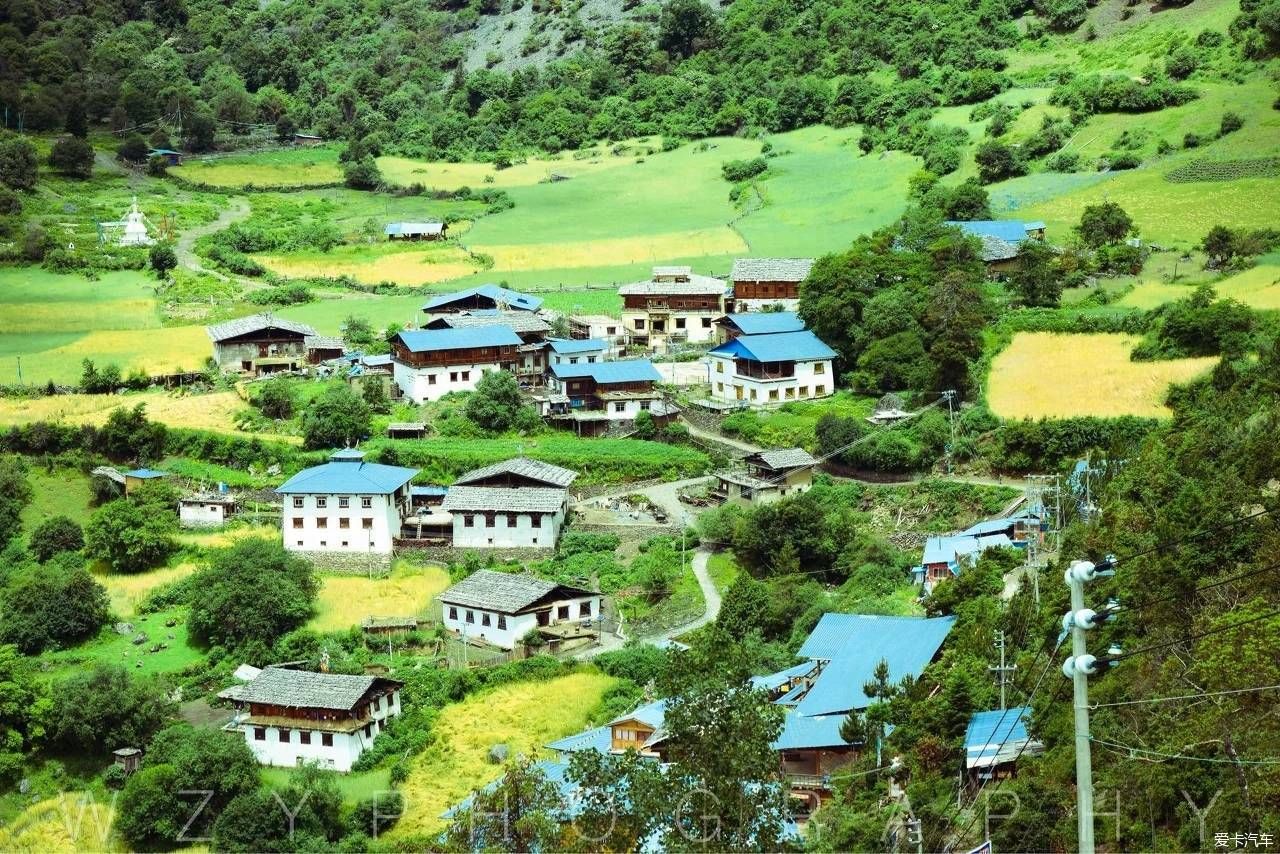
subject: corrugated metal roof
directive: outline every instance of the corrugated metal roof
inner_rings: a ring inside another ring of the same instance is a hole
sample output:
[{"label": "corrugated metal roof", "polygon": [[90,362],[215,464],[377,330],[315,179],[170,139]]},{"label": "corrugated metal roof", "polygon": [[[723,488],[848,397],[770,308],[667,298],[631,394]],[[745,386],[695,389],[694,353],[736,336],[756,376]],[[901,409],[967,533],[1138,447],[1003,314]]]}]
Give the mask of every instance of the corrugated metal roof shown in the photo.
[{"label": "corrugated metal roof", "polygon": [[309,325],[279,318],[269,313],[264,313],[235,319],[206,327],[206,332],[212,341],[217,342],[268,329],[277,329],[298,334],[304,337],[317,335],[317,331]]},{"label": "corrugated metal roof", "polygon": [[816,662],[810,660],[768,675],[752,677],[750,681],[752,687],[762,690],[771,690],[780,686],[793,679],[808,675],[816,666]]},{"label": "corrugated metal roof", "polygon": [[796,312],[747,312],[727,314],[723,320],[739,329],[741,333],[751,335],[802,331],[806,327]]},{"label": "corrugated metal roof", "polygon": [[977,712],[971,718],[966,731],[964,741],[967,768],[981,767],[1011,761],[1020,753],[1029,740],[1027,724],[1031,714],[1030,707],[1022,706],[1005,709]]},{"label": "corrugated metal roof", "polygon": [[612,726],[630,720],[635,720],[655,729],[661,729],[665,721],[665,713],[667,700],[661,699],[641,706],[630,712],[620,715],[608,723]]},{"label": "corrugated metal roof", "polygon": [[1020,243],[1027,239],[1028,225],[1020,220],[976,220],[974,221],[945,221],[945,225],[959,228],[966,234],[980,237],[989,236],[1011,243]]},{"label": "corrugated metal roof", "polygon": [[1014,528],[1015,518],[1000,518],[987,520],[976,523],[965,529],[962,534],[968,536],[982,536],[1010,531]]},{"label": "corrugated metal roof", "polygon": [[843,713],[867,707],[871,702],[861,687],[873,677],[875,669],[881,660],[887,661],[891,679],[895,682],[908,675],[918,676],[936,654],[957,619],[953,616],[930,618],[898,617],[828,613],[823,616],[798,653],[803,657],[830,661],[796,709],[805,716]]},{"label": "corrugated metal roof", "polygon": [[447,487],[436,485],[414,485],[410,487],[411,495],[418,496],[429,497],[444,496],[447,492]]},{"label": "corrugated metal roof", "polygon": [[494,323],[484,325],[432,330],[402,330],[397,336],[412,353],[484,347],[515,346],[523,343],[510,326]]},{"label": "corrugated metal roof", "polygon": [[153,479],[167,476],[168,472],[147,468],[138,468],[124,473],[125,477],[129,477],[139,479]]},{"label": "corrugated metal roof", "polygon": [[348,675],[296,670],[267,666],[252,681],[223,690],[218,696],[240,702],[251,702],[301,708],[319,708],[337,710],[350,710],[378,681],[400,685],[397,681],[366,675]]},{"label": "corrugated metal roof", "polygon": [[711,354],[731,356],[760,362],[811,361],[832,359],[837,355],[810,330],[756,335],[742,335],[711,350]]},{"label": "corrugated metal roof", "polygon": [[649,359],[633,359],[574,365],[562,364],[553,365],[551,369],[556,377],[562,379],[581,377],[591,377],[598,384],[606,384],[628,382],[661,381],[661,376]]},{"label": "corrugated metal roof", "polygon": [[278,494],[392,494],[419,473],[418,469],[362,462],[363,453],[351,448],[331,455],[330,462],[303,470],[289,479],[277,489]]},{"label": "corrugated metal roof", "polygon": [[567,487],[579,476],[576,471],[545,462],[524,457],[517,457],[466,472],[455,480],[455,485],[462,485],[504,474],[512,474],[559,487]]},{"label": "corrugated metal roof", "polygon": [[544,301],[540,298],[514,291],[495,284],[484,284],[471,288],[435,297],[429,300],[423,307],[423,311],[431,311],[469,297],[478,295],[486,297],[496,304],[504,304],[511,308],[533,311],[537,310]]},{"label": "corrugated metal roof", "polygon": [[444,229],[444,224],[440,222],[400,222],[388,224],[384,230],[386,235],[390,236],[401,235],[437,235],[442,233]]},{"label": "corrugated metal roof", "polygon": [[612,732],[610,726],[601,726],[560,739],[546,745],[549,749],[566,753],[593,750],[600,753],[610,753],[612,745]]},{"label": "corrugated metal roof", "polygon": [[731,278],[735,281],[767,281],[800,282],[808,276],[814,262],[812,258],[740,258],[735,260],[732,267]]},{"label": "corrugated metal roof", "polygon": [[528,487],[509,488],[503,487],[455,486],[450,487],[441,506],[444,510],[452,512],[481,511],[491,511],[521,513],[554,513],[563,507],[567,499],[567,490],[556,488]]},{"label": "corrugated metal roof", "polygon": [[559,339],[551,338],[548,342],[552,350],[559,354],[570,354],[605,350],[608,346],[606,341],[598,339]]},{"label": "corrugated metal roof", "polygon": [[842,747],[850,745],[840,735],[841,728],[848,715],[838,715],[805,716],[795,711],[786,714],[782,731],[772,746],[775,751]]},{"label": "corrugated metal roof", "polygon": [[1012,541],[1004,534],[996,534],[977,536],[962,535],[930,537],[925,542],[922,564],[951,563],[961,557],[976,556],[989,549],[995,548],[1012,547]]}]

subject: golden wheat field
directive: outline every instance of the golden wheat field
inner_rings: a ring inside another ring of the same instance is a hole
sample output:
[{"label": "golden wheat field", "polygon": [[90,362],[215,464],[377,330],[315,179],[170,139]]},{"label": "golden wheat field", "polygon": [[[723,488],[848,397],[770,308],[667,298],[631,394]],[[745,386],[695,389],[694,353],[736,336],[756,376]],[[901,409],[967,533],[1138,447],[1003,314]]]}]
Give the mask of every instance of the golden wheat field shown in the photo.
[{"label": "golden wheat field", "polygon": [[480,268],[464,251],[453,245],[411,250],[398,247],[388,250],[385,243],[373,247],[363,246],[343,247],[327,253],[306,253],[283,255],[259,255],[254,258],[268,269],[283,276],[299,278],[348,276],[364,284],[394,283],[408,285],[427,284],[452,280],[475,273]]},{"label": "golden wheat field", "polygon": [[370,578],[348,575],[324,576],[316,603],[316,614],[309,627],[319,632],[342,631],[360,624],[367,617],[418,617],[426,615],[435,596],[450,585],[448,572],[437,566],[418,566],[398,560],[390,576],[385,578]]},{"label": "golden wheat field", "polygon": [[1170,413],[1163,401],[1169,385],[1188,381],[1210,369],[1217,360],[1213,357],[1134,363],[1128,358],[1139,337],[1119,334],[1070,334],[1017,332],[1009,346],[994,358],[988,380],[987,401],[993,413],[1004,418],[1114,417],[1128,415],[1166,418]]},{"label": "golden wheat field", "polygon": [[[1219,297],[1236,299],[1257,310],[1280,310],[1280,266],[1272,264],[1263,264],[1211,283]],[[1192,286],[1154,282],[1146,282],[1137,286],[1119,301],[1119,305],[1142,309],[1151,309],[1163,304],[1188,297],[1195,290]]]},{"label": "golden wheat field", "polygon": [[401,789],[405,798],[405,814],[389,835],[414,834],[439,830],[442,825],[441,814],[475,790],[497,779],[503,772],[502,766],[488,762],[487,753],[494,744],[507,744],[511,756],[539,754],[547,743],[584,729],[588,722],[588,715],[614,680],[597,672],[581,672],[545,681],[512,683],[473,696],[443,709],[433,729],[434,740],[425,752],[414,758],[408,777]]},{"label": "golden wheat field", "polygon": [[591,240],[550,243],[481,245],[472,247],[475,251],[493,257],[495,271],[506,271],[556,269],[575,267],[610,266],[657,261],[674,258],[731,254],[748,252],[748,248],[740,235],[727,226],[694,230]]},{"label": "golden wheat field", "polygon": [[90,802],[87,796],[82,803],[80,792],[67,792],[29,806],[8,824],[0,827],[0,851],[16,854],[57,854],[90,851],[104,851],[115,850],[109,837],[115,811],[109,797]]}]

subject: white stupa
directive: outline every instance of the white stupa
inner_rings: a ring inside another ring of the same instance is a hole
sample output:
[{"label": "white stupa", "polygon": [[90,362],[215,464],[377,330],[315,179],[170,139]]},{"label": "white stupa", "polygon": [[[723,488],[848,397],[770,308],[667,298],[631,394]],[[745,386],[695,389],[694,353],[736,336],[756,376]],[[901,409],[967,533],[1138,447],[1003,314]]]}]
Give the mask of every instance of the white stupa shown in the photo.
[{"label": "white stupa", "polygon": [[148,246],[154,244],[155,240],[149,235],[145,218],[138,207],[136,196],[134,196],[131,208],[123,220],[123,233],[119,241],[119,246]]}]

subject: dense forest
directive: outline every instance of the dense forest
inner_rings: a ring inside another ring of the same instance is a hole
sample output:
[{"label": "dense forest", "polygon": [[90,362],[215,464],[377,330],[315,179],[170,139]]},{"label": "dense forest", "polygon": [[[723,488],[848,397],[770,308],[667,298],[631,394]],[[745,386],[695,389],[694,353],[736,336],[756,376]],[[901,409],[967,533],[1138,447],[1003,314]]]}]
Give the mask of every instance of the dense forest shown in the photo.
[{"label": "dense forest", "polygon": [[[0,97],[7,127],[46,131],[106,120],[114,131],[149,126],[162,118],[191,150],[209,149],[220,133],[233,137],[256,128],[303,129],[331,138],[360,138],[372,149],[431,158],[577,147],[588,140],[616,140],[657,133],[674,140],[721,134],[782,131],[821,122],[839,126],[859,121],[873,128],[865,144],[905,148],[926,156],[929,168],[940,175],[956,167],[955,140],[927,120],[938,105],[977,103],[1009,87],[1001,50],[1082,25],[1085,0],[864,2],[833,0],[802,4],[780,0],[737,0],[719,11],[697,0],[638,5],[628,0],[610,23],[586,26],[578,15],[584,3],[535,4],[532,40],[559,37],[558,58],[500,73],[483,66],[467,72],[464,59],[479,20],[521,8],[523,0],[417,3],[408,0],[297,2],[162,0],[58,4],[39,0],[6,0],[0,7]],[[1194,94],[1170,81],[1212,45],[1190,45],[1137,92],[1128,78],[1087,78],[1058,96],[1082,111],[1103,106],[1136,112],[1186,100]],[[1273,53],[1280,41],[1280,2],[1247,0],[1232,30],[1240,54],[1257,58]]]}]

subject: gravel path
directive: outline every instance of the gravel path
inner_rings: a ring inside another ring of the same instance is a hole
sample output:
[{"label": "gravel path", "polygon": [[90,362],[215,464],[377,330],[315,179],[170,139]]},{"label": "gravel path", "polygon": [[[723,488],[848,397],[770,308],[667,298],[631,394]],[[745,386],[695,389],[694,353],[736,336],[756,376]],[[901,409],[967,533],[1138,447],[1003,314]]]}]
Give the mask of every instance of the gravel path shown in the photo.
[{"label": "gravel path", "polygon": [[229,277],[222,273],[203,266],[200,259],[194,252],[194,244],[199,238],[219,231],[236,222],[246,219],[250,214],[250,207],[247,198],[237,196],[228,199],[229,205],[216,219],[208,223],[185,230],[175,244],[175,252],[181,265],[193,271],[207,273],[224,281],[229,281]]}]

